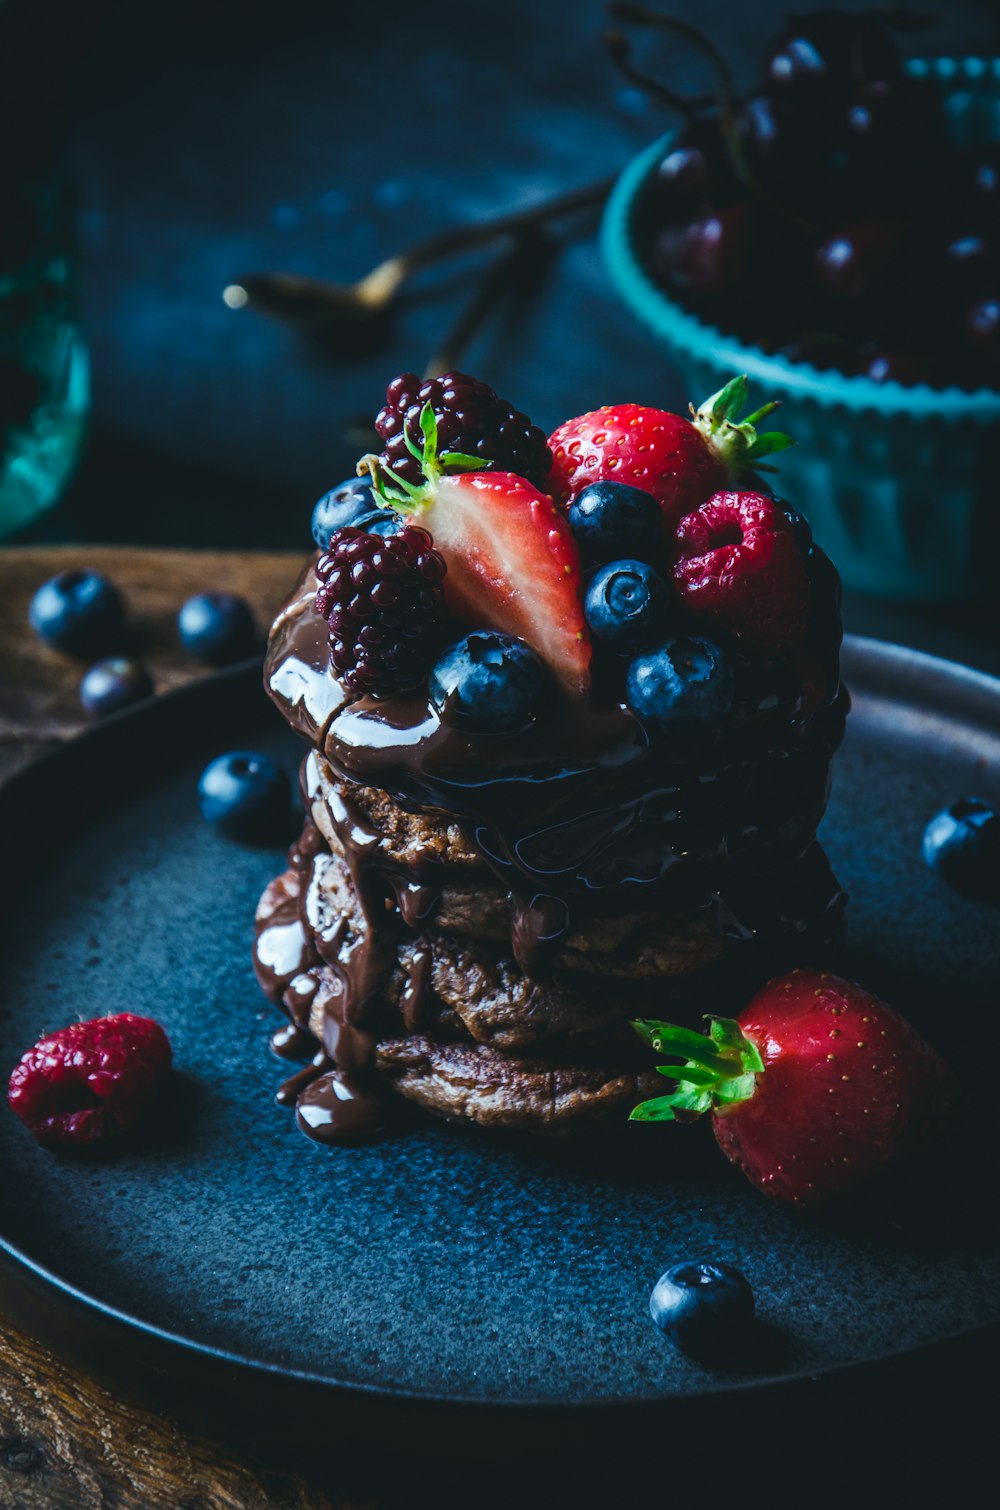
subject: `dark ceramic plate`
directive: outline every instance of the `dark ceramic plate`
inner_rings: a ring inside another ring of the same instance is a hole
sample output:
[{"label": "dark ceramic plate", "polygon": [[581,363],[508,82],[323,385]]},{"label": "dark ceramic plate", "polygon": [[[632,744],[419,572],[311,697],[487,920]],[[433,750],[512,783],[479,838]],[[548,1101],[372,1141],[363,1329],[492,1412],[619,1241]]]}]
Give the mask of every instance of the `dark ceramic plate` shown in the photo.
[{"label": "dark ceramic plate", "polygon": [[[272,1097],[287,1070],[267,1048],[277,1018],[256,989],[248,954],[257,895],[280,866],[280,852],[246,850],[221,841],[200,822],[193,794],[200,766],[223,747],[261,747],[293,767],[300,749],[267,708],[256,672],[242,670],[171,696],[95,730],[12,780],[0,795],[7,894],[0,966],[0,1066],[10,1066],[43,1029],[123,1008],[152,1014],[169,1030],[180,1075],[172,1130],[152,1145],[103,1164],[69,1162],[39,1150],[12,1115],[0,1115],[5,1303],[73,1355],[98,1369],[117,1358],[161,1381],[224,1381],[217,1393],[331,1417],[386,1422],[429,1407],[481,1420],[478,1403],[538,1423],[548,1408],[579,1417],[684,1408],[719,1391],[841,1378],[856,1365],[927,1357],[930,1346],[982,1334],[1000,1319],[1000,1254],[975,1181],[942,1178],[941,1161],[837,1219],[811,1220],[768,1204],[717,1156],[703,1129],[632,1127],[600,1147],[565,1147],[425,1123],[373,1148],[329,1152],[305,1140]],[[858,640],[846,646],[845,671],[856,701],[822,837],[850,898],[851,966],[953,1051],[995,1024],[1000,962],[995,910],[951,894],[922,865],[919,842],[926,818],[947,800],[972,791],[1000,801],[1000,682],[901,649]],[[749,1275],[766,1323],[759,1351],[740,1372],[717,1374],[686,1360],[655,1331],[646,1312],[650,1285],[667,1264],[704,1254],[734,1261]]]}]

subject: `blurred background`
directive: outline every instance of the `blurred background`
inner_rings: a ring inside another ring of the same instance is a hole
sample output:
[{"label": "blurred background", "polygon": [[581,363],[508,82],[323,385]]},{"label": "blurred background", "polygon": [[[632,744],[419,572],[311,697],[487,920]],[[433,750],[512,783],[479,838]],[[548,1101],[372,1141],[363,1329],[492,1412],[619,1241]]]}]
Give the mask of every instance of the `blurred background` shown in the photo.
[{"label": "blurred background", "polygon": [[[251,275],[279,272],[347,283],[433,232],[524,207],[613,175],[677,120],[613,67],[601,39],[609,20],[600,0],[494,4],[441,0],[426,8],[385,0],[375,10],[322,0],[248,4],[227,0],[145,0],[142,5],[64,0],[1,0],[4,150],[9,183],[30,168],[52,202],[33,206],[34,232],[68,260],[46,293],[56,323],[79,301],[80,349],[62,353],[69,453],[83,436],[74,474],[55,478],[56,505],[23,525],[15,540],[306,548],[311,503],[352,470],[389,376],[428,365],[476,294],[493,251],[454,257],[408,280],[388,319],[306,325],[223,303],[223,289]],[[620,303],[601,259],[593,209],[558,219],[514,289],[486,290],[480,325],[463,350],[460,365],[493,383],[547,430],[567,416],[615,399],[681,408],[691,396],[677,368]],[[774,0],[749,7],[721,0],[680,0],[666,8],[715,37],[744,89],[757,77],[787,8]],[[998,7],[983,0],[947,0],[922,28],[898,32],[907,54],[989,55],[998,51]],[[711,87],[711,70],[698,51],[666,36],[643,34],[638,51],[657,77],[694,93]],[[0,378],[5,434],[30,402],[7,351]]]}]

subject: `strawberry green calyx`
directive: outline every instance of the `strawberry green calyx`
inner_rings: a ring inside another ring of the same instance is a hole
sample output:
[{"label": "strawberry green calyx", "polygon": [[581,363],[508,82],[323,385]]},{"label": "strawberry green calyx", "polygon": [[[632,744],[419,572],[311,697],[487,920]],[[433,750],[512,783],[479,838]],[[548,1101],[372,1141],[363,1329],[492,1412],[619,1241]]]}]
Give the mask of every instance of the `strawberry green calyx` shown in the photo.
[{"label": "strawberry green calyx", "polygon": [[436,483],[445,475],[481,470],[491,466],[491,461],[456,451],[438,452],[438,424],[432,405],[427,401],[421,411],[419,421],[421,436],[420,445],[415,443],[404,429],[404,440],[407,450],[420,464],[425,480],[422,484],[411,484],[374,454],[370,453],[361,458],[357,466],[357,476],[370,476],[372,489],[382,505],[405,515],[418,512],[433,495]]},{"label": "strawberry green calyx", "polygon": [[677,1083],[670,1094],[641,1103],[630,1113],[630,1120],[645,1121],[690,1120],[704,1113],[749,1100],[755,1094],[757,1077],[765,1067],[756,1045],[746,1037],[735,1019],[711,1017],[708,1035],[654,1020],[636,1020],[631,1024],[642,1040],[655,1051],[685,1061],[680,1064],[656,1065],[657,1072]]},{"label": "strawberry green calyx", "polygon": [[748,397],[748,380],[744,374],[734,378],[696,410],[691,406],[692,422],[701,433],[709,447],[720,459],[731,479],[750,469],[773,471],[770,466],[761,464],[764,458],[788,448],[796,443],[787,435],[776,430],[757,434],[756,426],[779,407],[778,400],[766,404],[741,421],[739,415],[746,405]]}]

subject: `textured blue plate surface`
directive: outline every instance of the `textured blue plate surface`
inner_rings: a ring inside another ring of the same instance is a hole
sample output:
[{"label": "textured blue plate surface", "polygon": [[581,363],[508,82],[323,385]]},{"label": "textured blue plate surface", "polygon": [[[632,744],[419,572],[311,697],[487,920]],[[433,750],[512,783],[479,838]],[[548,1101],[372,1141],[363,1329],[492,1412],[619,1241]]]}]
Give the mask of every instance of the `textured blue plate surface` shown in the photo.
[{"label": "textured blue plate surface", "polygon": [[[83,1317],[116,1311],[131,1330],[172,1334],[190,1354],[224,1353],[261,1370],[400,1397],[571,1405],[661,1399],[866,1364],[1000,1320],[1000,1252],[967,1160],[955,1178],[951,1154],[839,1219],[809,1220],[765,1203],[716,1154],[705,1129],[632,1127],[597,1147],[550,1145],[425,1122],[376,1147],[330,1153],[306,1141],[271,1098],[287,1069],[267,1049],[277,1018],[256,989],[249,958],[253,909],[263,885],[280,867],[280,852],[244,850],[220,840],[199,821],[193,790],[203,761],[226,746],[262,747],[293,768],[301,750],[265,709],[256,674],[234,673],[119,718],[15,779],[0,796],[7,888],[0,959],[0,1064],[5,1070],[40,1033],[75,1018],[126,1009],[155,1015],[172,1037],[179,1078],[174,1131],[151,1146],[102,1165],[67,1162],[39,1150],[10,1113],[0,1114],[0,1245],[19,1267],[43,1272],[54,1304],[71,1291],[84,1298]],[[994,1028],[1000,961],[996,911],[946,892],[919,860],[921,827],[937,806],[968,791],[1000,799],[1000,683],[909,652],[856,640],[844,656],[856,703],[822,838],[851,897],[851,963],[940,1042],[955,1047],[957,1029]],[[686,1361],[653,1329],[646,1310],[650,1286],[664,1266],[693,1255],[735,1261],[751,1280],[773,1341],[741,1374],[715,1374]]]}]

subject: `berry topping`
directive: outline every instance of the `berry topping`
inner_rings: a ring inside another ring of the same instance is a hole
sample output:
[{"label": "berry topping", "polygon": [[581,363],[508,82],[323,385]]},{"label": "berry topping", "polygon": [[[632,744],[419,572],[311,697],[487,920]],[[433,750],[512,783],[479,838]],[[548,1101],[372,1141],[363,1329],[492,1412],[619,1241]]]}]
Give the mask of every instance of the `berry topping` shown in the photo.
[{"label": "berry topping", "polygon": [[626,701],[647,731],[655,735],[668,736],[682,745],[701,745],[716,737],[732,706],[734,693],[734,677],[729,662],[720,648],[709,640],[697,637],[678,637],[668,641],[658,649],[636,658],[629,667],[626,682]]},{"label": "berry topping", "polygon": [[178,615],[178,634],[186,652],[214,666],[227,665],[252,655],[257,647],[257,632],[251,610],[243,598],[228,592],[205,592],[192,597],[184,603]]},{"label": "berry topping", "polygon": [[127,658],[111,658],[96,663],[85,673],[80,685],[80,700],[86,712],[93,717],[100,718],[119,711],[152,695],[153,686],[149,673],[139,661]]},{"label": "berry topping", "polygon": [[512,472],[543,488],[551,460],[544,433],[485,383],[458,371],[424,381],[407,372],[388,385],[385,404],[375,420],[375,429],[385,445],[379,459],[383,467],[413,486],[427,480],[420,459],[411,449],[422,444],[421,417],[427,405],[436,420],[440,452],[462,452],[494,471]]},{"label": "berry topping", "polygon": [[740,1271],[727,1263],[716,1261],[700,1261],[677,1264],[661,1275],[651,1294],[649,1307],[652,1320],[679,1348],[697,1358],[709,1358],[734,1352],[754,1321],[755,1303],[751,1287]]},{"label": "berry topping", "polygon": [[689,1120],[708,1111],[719,1149],[765,1194],[794,1204],[809,1205],[844,1191],[881,1170],[915,1141],[947,1106],[951,1079],[943,1061],[903,1018],[862,986],[833,975],[812,970],[796,970],[765,985],[738,1019],[713,1018],[707,1036],[654,1020],[634,1023],[637,1032],[655,1051],[682,1062],[657,1065],[659,1072],[676,1083],[673,1092],[635,1108],[633,1119],[650,1121]]},{"label": "berry topping", "polygon": [[981,798],[961,798],[931,819],[924,832],[922,848],[925,861],[956,889],[975,895],[994,896],[1000,891],[1000,816],[992,806]]},{"label": "berry topping", "polygon": [[131,1132],[148,1116],[171,1068],[171,1047],[163,1030],[155,1021],[129,1012],[72,1024],[43,1038],[25,1053],[9,1078],[8,1103],[43,1147],[61,1150],[86,1150],[114,1142]]},{"label": "berry topping", "polygon": [[424,529],[408,528],[386,538],[347,525],[331,539],[330,548],[317,562],[316,573],[320,584],[316,596],[316,609],[328,623],[331,665],[345,687],[358,694],[388,696],[412,687],[425,677],[439,642],[444,615],[442,586],[446,565]]},{"label": "berry topping", "polygon": [[513,733],[525,729],[541,712],[548,684],[547,672],[538,656],[523,640],[490,631],[474,631],[448,649],[433,668],[430,678],[430,698],[444,721],[463,729],[485,733]]},{"label": "berry topping", "polygon": [[586,594],[585,609],[588,624],[594,636],[612,648],[628,651],[653,643],[665,628],[668,610],[667,588],[661,576],[652,568],[639,561],[621,560],[600,568],[591,581]]},{"label": "berry topping", "polygon": [[738,473],[791,444],[789,438],[776,432],[757,435],[754,425],[777,407],[768,403],[743,422],[737,418],[748,397],[746,377],[736,377],[689,418],[632,404],[608,406],[563,423],[550,438],[553,460],[550,485],[557,500],[564,501],[594,482],[617,482],[650,492],[659,503],[667,529],[672,531],[678,520]]},{"label": "berry topping", "polygon": [[371,472],[375,489],[383,503],[427,527],[447,567],[443,593],[449,613],[466,625],[493,629],[524,639],[568,689],[582,694],[589,687],[590,644],[582,609],[579,554],[564,514],[524,476],[484,470],[480,458],[438,450],[437,420],[428,404],[420,416],[421,444],[412,447],[426,481],[418,487],[383,467],[380,457],[366,456],[360,465]]},{"label": "berry topping", "polygon": [[61,572],[37,590],[29,606],[29,619],[38,636],[56,648],[83,659],[92,659],[118,649],[124,637],[125,618],[122,600],[116,587],[92,570],[74,569]]},{"label": "berry topping", "polygon": [[249,751],[235,751],[217,757],[203,771],[198,784],[198,801],[204,820],[230,838],[249,843],[279,842],[284,839],[289,817],[290,789],[287,775],[266,756]]},{"label": "berry topping", "polygon": [[689,615],[714,632],[731,635],[751,650],[774,655],[788,650],[805,636],[811,610],[809,578],[792,520],[775,500],[756,492],[720,492],[680,521],[675,534],[676,562],[673,571],[674,584]]},{"label": "berry topping", "polygon": [[333,533],[347,525],[357,526],[361,516],[368,514],[377,506],[368,480],[354,476],[321,497],[314,507],[311,520],[312,536],[318,549],[327,550]]},{"label": "berry topping", "polygon": [[651,493],[620,483],[598,482],[583,488],[571,502],[568,513],[570,527],[580,549],[582,559],[589,564],[597,565],[627,557],[650,561],[658,559],[663,549],[663,525],[658,503]]}]

